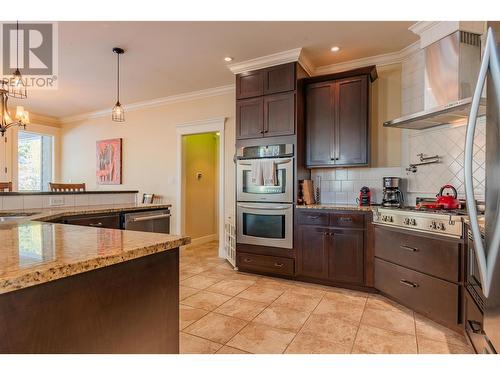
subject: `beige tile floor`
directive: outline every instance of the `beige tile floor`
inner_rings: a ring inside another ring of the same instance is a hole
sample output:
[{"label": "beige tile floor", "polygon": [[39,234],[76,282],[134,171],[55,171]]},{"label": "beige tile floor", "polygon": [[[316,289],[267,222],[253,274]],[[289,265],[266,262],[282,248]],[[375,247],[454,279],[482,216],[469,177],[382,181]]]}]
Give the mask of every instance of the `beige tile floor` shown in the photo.
[{"label": "beige tile floor", "polygon": [[216,241],[207,244],[188,247],[181,250],[180,270],[180,353],[220,353],[224,354],[265,353],[342,353],[424,353],[428,354],[473,353],[464,336],[427,319],[400,305],[379,295],[236,272],[225,260],[218,258]]}]

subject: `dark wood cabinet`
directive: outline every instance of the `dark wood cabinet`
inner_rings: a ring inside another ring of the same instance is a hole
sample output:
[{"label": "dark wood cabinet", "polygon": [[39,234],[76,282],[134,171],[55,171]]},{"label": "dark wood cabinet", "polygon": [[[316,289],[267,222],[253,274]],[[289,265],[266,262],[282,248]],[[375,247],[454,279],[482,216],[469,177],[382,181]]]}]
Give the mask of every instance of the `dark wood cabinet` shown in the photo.
[{"label": "dark wood cabinet", "polygon": [[264,74],[263,70],[259,70],[255,71],[247,72],[236,75],[236,98],[241,99],[253,97],[262,96],[264,92]]},{"label": "dark wood cabinet", "polygon": [[114,214],[105,214],[85,215],[81,215],[75,216],[65,217],[59,220],[60,223],[67,224],[78,225],[95,227],[102,228],[121,229],[120,220],[120,213]]},{"label": "dark wood cabinet", "polygon": [[347,230],[334,230],[329,233],[330,244],[328,254],[328,278],[334,281],[346,283],[362,284],[364,279],[364,255],[363,232],[358,230]]},{"label": "dark wood cabinet", "polygon": [[327,279],[328,273],[329,229],[324,227],[308,226],[298,226],[298,247],[300,250],[297,274],[320,279]]},{"label": "dark wood cabinet", "polygon": [[296,231],[297,265],[297,276],[323,280],[344,285],[349,284],[361,286],[364,284],[365,264],[365,246],[364,213],[329,213],[305,210],[298,210]]},{"label": "dark wood cabinet", "polygon": [[335,100],[336,117],[334,134],[336,155],[335,156],[335,165],[363,165],[368,163],[368,104],[367,100],[368,92],[368,80],[366,76],[344,79],[337,82]]},{"label": "dark wood cabinet", "polygon": [[334,164],[334,105],[333,107],[335,87],[332,83],[316,83],[308,86],[306,90],[306,162],[308,166],[329,166]]},{"label": "dark wood cabinet", "polygon": [[238,74],[236,78],[236,140],[278,136],[294,135],[296,123],[296,63],[290,63],[250,72]]},{"label": "dark wood cabinet", "polygon": [[264,93],[265,95],[277,93],[281,92],[292,91],[295,89],[295,76],[296,78],[295,69],[295,63],[290,63],[271,67],[263,70],[264,88]]},{"label": "dark wood cabinet", "polygon": [[295,96],[294,91],[290,93],[274,94],[275,95],[264,96],[264,127],[264,137],[288,135],[294,134],[295,130]]},{"label": "dark wood cabinet", "polygon": [[324,82],[320,82],[309,84],[306,89],[306,117],[307,151],[306,162],[309,167],[368,165],[369,133],[369,120],[368,116],[369,108],[368,100],[369,88],[367,75]]},{"label": "dark wood cabinet", "polygon": [[263,137],[264,131],[264,120],[263,116],[264,106],[264,102],[262,97],[240,100],[236,101],[236,139],[243,139]]}]

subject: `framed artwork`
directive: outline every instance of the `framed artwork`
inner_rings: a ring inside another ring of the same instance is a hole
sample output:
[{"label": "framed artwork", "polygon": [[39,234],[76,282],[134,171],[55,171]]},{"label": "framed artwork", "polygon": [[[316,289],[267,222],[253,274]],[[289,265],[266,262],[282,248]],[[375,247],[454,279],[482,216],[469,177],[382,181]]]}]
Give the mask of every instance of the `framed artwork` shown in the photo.
[{"label": "framed artwork", "polygon": [[117,138],[115,139],[101,140],[96,142],[96,177],[98,185],[117,185],[122,183],[122,138]]}]

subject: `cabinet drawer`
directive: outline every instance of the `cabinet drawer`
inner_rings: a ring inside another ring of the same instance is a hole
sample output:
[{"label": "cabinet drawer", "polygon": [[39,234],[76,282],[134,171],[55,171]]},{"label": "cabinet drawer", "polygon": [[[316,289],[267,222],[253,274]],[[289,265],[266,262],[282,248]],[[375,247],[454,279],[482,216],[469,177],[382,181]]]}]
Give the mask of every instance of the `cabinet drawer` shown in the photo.
[{"label": "cabinet drawer", "polygon": [[472,298],[466,289],[464,292],[464,322],[465,330],[474,348],[477,353],[483,353],[486,345],[486,341],[485,336],[483,329],[483,314]]},{"label": "cabinet drawer", "polygon": [[78,216],[63,218],[61,221],[62,223],[67,224],[87,226],[102,228],[120,229],[120,217],[118,213],[114,215],[94,215]]},{"label": "cabinet drawer", "polygon": [[322,212],[307,210],[303,210],[299,209],[297,212],[297,223],[305,225],[318,225],[329,226],[329,218],[330,214],[327,212]]},{"label": "cabinet drawer", "polygon": [[460,243],[444,239],[429,238],[421,236],[395,231],[379,226],[375,226],[375,256],[394,263],[441,278],[454,282],[459,282],[459,267]]},{"label": "cabinet drawer", "polygon": [[458,323],[458,308],[459,286],[455,284],[432,277],[379,259],[375,259],[375,287],[379,290],[395,299],[408,307],[444,324],[455,327]]},{"label": "cabinet drawer", "polygon": [[364,214],[340,213],[335,213],[331,215],[331,219],[330,226],[340,227],[359,228],[364,228]]},{"label": "cabinet drawer", "polygon": [[277,257],[237,252],[237,265],[240,270],[250,270],[260,272],[270,273],[284,275],[294,275],[294,260],[289,258]]}]

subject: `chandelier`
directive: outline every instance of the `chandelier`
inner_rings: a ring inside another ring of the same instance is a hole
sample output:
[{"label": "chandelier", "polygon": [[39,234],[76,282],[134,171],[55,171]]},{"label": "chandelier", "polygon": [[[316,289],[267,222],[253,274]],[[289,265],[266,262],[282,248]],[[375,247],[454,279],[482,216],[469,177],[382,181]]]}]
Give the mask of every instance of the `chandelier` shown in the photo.
[{"label": "chandelier", "polygon": [[5,79],[0,79],[0,132],[2,137],[9,128],[13,126],[19,126],[25,129],[26,125],[30,124],[29,112],[24,110],[24,106],[17,106],[15,116],[13,120],[10,114],[7,103],[9,95],[9,80]]}]

